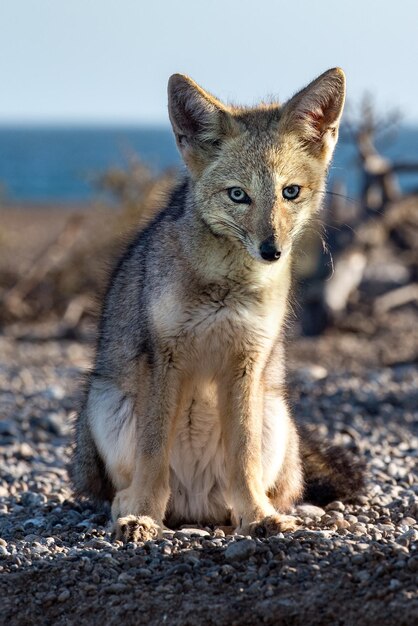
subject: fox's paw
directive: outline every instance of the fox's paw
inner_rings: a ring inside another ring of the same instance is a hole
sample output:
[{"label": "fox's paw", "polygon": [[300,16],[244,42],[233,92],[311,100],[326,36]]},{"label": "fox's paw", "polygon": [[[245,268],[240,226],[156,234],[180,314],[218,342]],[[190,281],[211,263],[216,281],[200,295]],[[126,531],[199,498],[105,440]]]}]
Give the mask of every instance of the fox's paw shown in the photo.
[{"label": "fox's paw", "polygon": [[119,517],[115,522],[113,531],[116,539],[126,542],[145,542],[151,540],[155,540],[162,537],[162,529],[150,516],[144,516],[128,515],[123,517]]},{"label": "fox's paw", "polygon": [[249,530],[249,534],[255,537],[261,538],[273,536],[283,532],[290,532],[297,529],[301,522],[295,517],[287,515],[275,514],[266,517],[260,521],[250,524]]}]

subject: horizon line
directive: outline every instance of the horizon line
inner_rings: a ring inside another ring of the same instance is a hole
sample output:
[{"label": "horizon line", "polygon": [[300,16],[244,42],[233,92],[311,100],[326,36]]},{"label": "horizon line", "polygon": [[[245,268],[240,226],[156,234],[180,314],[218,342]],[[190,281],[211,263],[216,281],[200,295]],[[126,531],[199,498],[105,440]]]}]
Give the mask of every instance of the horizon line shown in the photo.
[{"label": "horizon line", "polygon": [[[110,119],[106,120],[74,119],[49,120],[39,119],[30,120],[30,119],[0,119],[0,130],[41,129],[72,129],[76,128],[83,129],[103,129],[107,128],[124,129],[145,128],[151,130],[171,130],[171,126],[169,120],[165,121],[149,120],[120,120]],[[398,126],[406,128],[411,127],[418,128],[418,118],[415,119],[407,119],[399,121]],[[344,118],[341,123],[341,127],[345,125]]]}]

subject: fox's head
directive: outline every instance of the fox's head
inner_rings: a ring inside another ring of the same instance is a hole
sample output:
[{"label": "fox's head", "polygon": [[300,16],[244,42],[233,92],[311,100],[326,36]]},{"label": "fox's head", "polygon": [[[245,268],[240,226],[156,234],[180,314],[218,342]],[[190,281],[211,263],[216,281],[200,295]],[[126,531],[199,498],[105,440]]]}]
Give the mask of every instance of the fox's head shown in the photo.
[{"label": "fox's head", "polygon": [[345,93],[345,78],[342,69],[336,68],[327,71],[284,104],[265,104],[252,108],[230,107],[222,103],[184,75],[176,74],[170,78],[168,87],[169,113],[177,144],[194,183],[196,210],[214,234],[225,237],[243,246],[255,260],[273,262],[289,251],[294,240],[319,207],[323,194],[327,170],[338,136],[338,128],[343,108]]}]

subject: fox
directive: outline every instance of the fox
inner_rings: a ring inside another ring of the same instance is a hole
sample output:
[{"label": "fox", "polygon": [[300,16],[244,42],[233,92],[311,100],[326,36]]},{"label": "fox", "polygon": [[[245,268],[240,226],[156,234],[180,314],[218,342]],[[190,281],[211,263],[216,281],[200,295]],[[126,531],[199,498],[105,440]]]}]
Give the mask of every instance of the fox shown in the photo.
[{"label": "fox", "polygon": [[137,233],[114,269],[102,306],[94,365],[88,376],[84,398],[77,416],[72,478],[76,494],[110,503],[115,537],[124,541],[145,541],[161,537],[164,530],[184,524],[231,525],[238,534],[266,537],[295,529],[299,523],[292,510],[310,491],[318,501],[353,492],[362,482],[358,468],[341,450],[324,446],[298,427],[290,412],[286,389],[285,329],[293,283],[294,258],[303,233],[320,210],[327,174],[336,143],[345,97],[345,74],[339,67],[325,72],[283,104],[273,101],[250,107],[225,104],[185,75],[175,73],[168,82],[168,112],[177,145],[186,169],[165,206],[148,225]]}]

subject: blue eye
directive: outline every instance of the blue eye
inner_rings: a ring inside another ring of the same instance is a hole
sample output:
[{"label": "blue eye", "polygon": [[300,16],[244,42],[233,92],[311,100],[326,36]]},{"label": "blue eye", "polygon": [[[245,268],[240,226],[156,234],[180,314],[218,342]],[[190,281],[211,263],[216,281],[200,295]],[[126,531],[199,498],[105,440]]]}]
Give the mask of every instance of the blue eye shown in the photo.
[{"label": "blue eye", "polygon": [[242,188],[238,187],[233,187],[228,189],[227,188],[228,195],[231,200],[236,203],[241,204],[251,204],[251,200],[250,198]]},{"label": "blue eye", "polygon": [[301,188],[299,185],[291,185],[284,188],[283,188],[282,192],[283,198],[284,198],[288,200],[292,200],[296,199],[299,195]]}]

